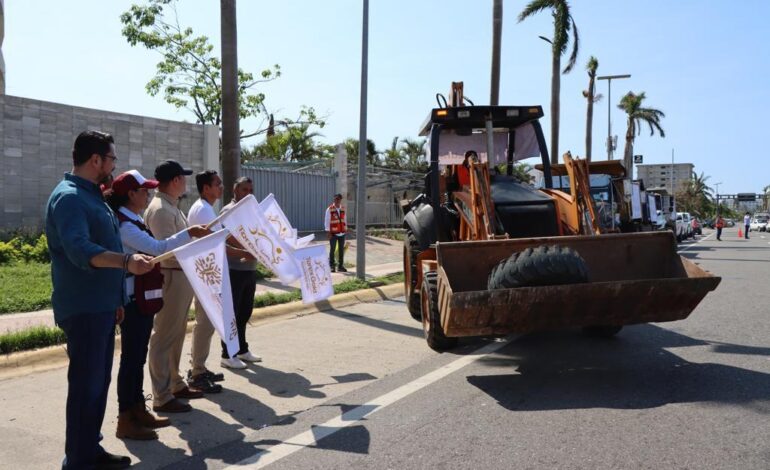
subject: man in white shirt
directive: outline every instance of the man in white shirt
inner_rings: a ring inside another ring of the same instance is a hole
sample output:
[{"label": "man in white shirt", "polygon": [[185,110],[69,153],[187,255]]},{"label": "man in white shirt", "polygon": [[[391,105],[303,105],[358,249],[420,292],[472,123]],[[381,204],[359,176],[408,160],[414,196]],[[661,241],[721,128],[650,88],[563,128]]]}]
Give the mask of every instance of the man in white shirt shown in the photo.
[{"label": "man in white shirt", "polygon": [[745,239],[749,239],[749,235],[750,227],[751,217],[749,212],[746,212],[744,218],[744,233]]},{"label": "man in white shirt", "polygon": [[[191,384],[207,393],[215,393],[222,390],[220,385],[212,383],[224,379],[223,374],[216,374],[208,370],[205,364],[209,354],[214,328],[203,307],[196,297],[195,302],[195,309],[196,323],[193,330],[191,350],[192,360],[192,367],[188,374],[188,380]],[[191,207],[188,213],[188,222],[192,225],[199,225],[206,226],[216,219],[217,215],[213,206],[223,193],[223,185],[220,177],[215,170],[207,170],[196,174],[196,185],[200,196]],[[222,229],[221,223],[208,228],[213,232]]]}]

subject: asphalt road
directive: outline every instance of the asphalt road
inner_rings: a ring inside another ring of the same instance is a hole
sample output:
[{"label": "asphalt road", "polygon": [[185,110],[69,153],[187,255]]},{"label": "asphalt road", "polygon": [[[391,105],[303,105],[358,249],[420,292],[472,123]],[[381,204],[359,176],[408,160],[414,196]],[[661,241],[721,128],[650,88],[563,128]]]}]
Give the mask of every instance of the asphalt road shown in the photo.
[{"label": "asphalt road", "polygon": [[[402,300],[360,305],[341,311],[273,321],[252,327],[248,341],[259,344],[266,363],[237,374],[228,372],[224,394],[192,402],[196,410],[161,431],[161,441],[124,443],[114,438],[114,387],[105,427],[105,447],[112,451],[129,451],[143,468],[266,468],[276,469],[411,468],[684,469],[770,469],[770,327],[768,323],[770,235],[752,234],[750,240],[737,240],[735,229],[729,229],[719,243],[708,233],[697,243],[684,243],[681,253],[723,279],[686,321],[626,327],[614,340],[595,340],[571,331],[515,336],[500,340],[463,340],[458,349],[441,355],[426,348],[418,323],[410,319]],[[63,446],[64,370],[0,381],[0,463],[9,468],[50,468],[56,466]]]}]

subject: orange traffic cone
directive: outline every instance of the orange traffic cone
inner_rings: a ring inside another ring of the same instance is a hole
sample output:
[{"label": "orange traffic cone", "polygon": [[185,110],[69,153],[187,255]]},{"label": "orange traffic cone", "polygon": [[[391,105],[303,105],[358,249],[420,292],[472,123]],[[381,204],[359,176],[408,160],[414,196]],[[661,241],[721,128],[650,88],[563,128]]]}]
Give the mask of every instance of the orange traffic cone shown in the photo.
[{"label": "orange traffic cone", "polygon": [[738,230],[738,236],[739,238],[743,238],[743,235],[742,230],[740,227]]}]

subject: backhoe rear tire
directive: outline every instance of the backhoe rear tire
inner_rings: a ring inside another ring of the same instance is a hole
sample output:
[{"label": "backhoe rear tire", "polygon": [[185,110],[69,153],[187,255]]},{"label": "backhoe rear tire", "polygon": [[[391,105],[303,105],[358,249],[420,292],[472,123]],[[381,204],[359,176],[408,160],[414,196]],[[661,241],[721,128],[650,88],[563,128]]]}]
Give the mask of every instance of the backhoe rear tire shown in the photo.
[{"label": "backhoe rear tire", "polygon": [[488,278],[488,290],[515,288],[584,283],[588,282],[588,272],[584,259],[572,248],[556,245],[528,248],[523,251],[515,253],[508,258],[498,263],[492,270]]},{"label": "backhoe rear tire", "polygon": [[458,342],[458,338],[454,337],[446,337],[440,323],[440,314],[438,306],[438,288],[437,286],[438,276],[435,271],[431,271],[424,274],[420,296],[422,308],[422,319],[424,335],[430,348],[436,351],[441,352],[448,350],[456,346]]},{"label": "backhoe rear tire", "polygon": [[404,240],[403,258],[404,286],[407,307],[409,312],[413,319],[421,322],[421,311],[419,286],[416,285],[417,271],[416,259],[420,252],[419,245],[415,236],[411,230],[407,228]]}]

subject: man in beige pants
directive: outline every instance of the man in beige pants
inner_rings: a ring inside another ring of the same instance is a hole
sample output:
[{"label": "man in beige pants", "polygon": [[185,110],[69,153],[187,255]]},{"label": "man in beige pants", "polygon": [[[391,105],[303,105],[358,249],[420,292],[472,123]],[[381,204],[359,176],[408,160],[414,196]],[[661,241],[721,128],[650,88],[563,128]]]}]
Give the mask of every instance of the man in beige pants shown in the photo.
[{"label": "man in beige pants", "polygon": [[[155,315],[153,332],[150,339],[148,359],[153,391],[153,410],[161,412],[186,412],[191,410],[191,406],[178,398],[199,398],[203,396],[203,391],[188,386],[179,374],[182,349],[186,332],[187,315],[193,296],[193,290],[176,260],[163,261],[161,266],[164,277],[163,293],[164,307]],[[188,227],[186,219],[178,207],[178,201],[186,189],[185,175],[191,175],[192,171],[184,169],[179,163],[173,160],[168,160],[159,164],[155,170],[155,177],[160,183],[156,194],[145,212],[145,221],[155,238],[164,239]]]}]

